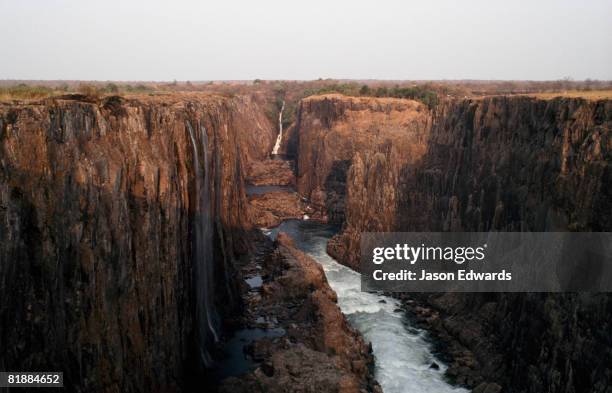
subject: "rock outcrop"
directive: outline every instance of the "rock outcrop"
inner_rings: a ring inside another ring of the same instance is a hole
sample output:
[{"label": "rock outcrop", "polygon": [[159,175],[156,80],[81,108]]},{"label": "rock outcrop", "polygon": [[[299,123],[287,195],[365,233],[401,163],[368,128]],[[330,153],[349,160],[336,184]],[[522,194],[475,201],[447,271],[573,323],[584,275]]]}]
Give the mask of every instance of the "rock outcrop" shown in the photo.
[{"label": "rock outcrop", "polygon": [[260,365],[254,370],[240,377],[232,377],[224,380],[221,386],[221,392],[333,392],[354,393],[381,390],[370,373],[373,360],[370,348],[364,341],[362,336],[351,327],[337,305],[335,292],[329,286],[323,269],[318,263],[295,247],[290,237],[280,232],[275,250],[265,261],[261,273],[264,279],[261,295],[254,297],[244,318],[248,319],[249,314],[261,321],[273,321],[274,328],[281,329],[285,334],[273,339],[262,338],[250,344],[252,358],[258,359]]},{"label": "rock outcrop", "polygon": [[267,160],[253,161],[251,162],[248,169],[247,178],[248,183],[255,186],[278,185],[292,186],[295,185],[295,175],[290,161],[278,159],[265,159]]},{"label": "rock outcrop", "polygon": [[31,103],[0,104],[0,299],[0,349],[0,370],[63,370],[66,386],[75,391],[178,391],[184,383],[188,364],[206,363],[207,347],[215,340],[222,310],[233,306],[232,262],[237,254],[248,248],[246,232],[250,226],[243,178],[247,162],[265,157],[274,137],[274,128],[251,99],[195,94],[153,96],[93,98],[74,96]]},{"label": "rock outcrop", "polygon": [[289,219],[301,219],[304,215],[306,211],[306,207],[301,198],[296,192],[271,192],[260,195],[254,195],[249,197],[249,201],[251,208],[250,215],[252,219],[252,223],[259,228],[269,228],[278,226],[283,221]]},{"label": "rock outcrop", "polygon": [[[306,98],[299,105],[297,119],[298,141],[297,180],[298,192],[308,198],[320,210],[326,210],[330,222],[341,223],[345,221],[345,210],[347,173],[355,155],[371,157],[376,160],[398,160],[398,164],[407,164],[418,160],[425,152],[431,121],[431,114],[426,106],[415,101],[386,98],[381,99],[345,97],[340,95],[326,95]],[[380,203],[393,207],[393,198],[387,190],[379,190]]]}]

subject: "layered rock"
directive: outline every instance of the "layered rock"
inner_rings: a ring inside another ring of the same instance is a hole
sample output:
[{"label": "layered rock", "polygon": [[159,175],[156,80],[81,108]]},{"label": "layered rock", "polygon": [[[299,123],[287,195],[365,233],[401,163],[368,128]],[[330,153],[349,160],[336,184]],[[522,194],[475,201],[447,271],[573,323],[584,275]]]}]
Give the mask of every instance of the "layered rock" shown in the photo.
[{"label": "layered rock", "polygon": [[456,382],[475,388],[494,384],[502,386],[504,392],[590,392],[607,393],[611,382],[612,344],[609,333],[611,326],[609,316],[612,311],[612,298],[606,293],[558,294],[536,293],[453,294],[452,293],[403,296],[407,298],[416,298],[418,306],[410,306],[408,310],[420,309],[422,314],[418,319],[422,324],[445,343],[443,349],[449,356],[448,376]]},{"label": "layered rock", "polygon": [[231,103],[231,115],[235,120],[236,132],[242,142],[241,149],[245,156],[246,161],[243,166],[247,170],[253,165],[267,159],[274,145],[277,135],[276,124],[270,121],[266,114],[267,99],[256,94],[252,95],[238,95],[232,96]]},{"label": "layered rock", "polygon": [[[183,94],[177,95],[95,99],[77,96],[25,104],[0,104],[0,278],[0,348],[0,368],[4,370],[63,370],[66,386],[75,391],[176,391],[184,385],[187,364],[206,362],[207,347],[216,337],[221,309],[215,300],[222,296],[225,307],[232,307],[232,260],[247,247],[244,231],[250,227],[242,174],[247,161],[262,158],[268,149],[250,139],[273,140],[273,127],[267,128],[263,114],[249,98]],[[195,236],[205,236],[199,243],[213,250],[196,260]],[[200,215],[211,230],[195,230]],[[205,284],[209,286],[198,296],[193,292]],[[206,181],[195,176],[199,171]]]},{"label": "layered rock", "polygon": [[[425,153],[427,139],[431,123],[431,115],[426,106],[415,101],[386,98],[381,99],[346,97],[339,95],[326,95],[306,98],[300,103],[296,125],[298,134],[297,184],[299,193],[309,198],[314,205],[327,211],[330,222],[341,223],[345,220],[345,209],[347,172],[356,153],[376,157],[383,160],[399,160],[401,164],[415,162]],[[381,203],[391,202],[384,190],[380,190]]]},{"label": "layered rock", "polygon": [[[324,180],[333,176],[331,146],[338,146],[347,167],[344,231],[329,243],[328,251],[343,263],[358,269],[359,232],[368,231],[554,231],[577,230],[609,231],[612,227],[611,163],[612,159],[612,103],[608,100],[592,100],[559,98],[548,100],[526,97],[502,97],[444,102],[424,121],[425,139],[418,147],[419,156],[412,160],[374,149],[363,146],[362,131],[347,132],[347,118],[355,99],[325,98],[318,97],[301,107],[299,145],[299,184],[302,192],[314,199],[320,190],[329,193]],[[423,303],[434,311],[422,319],[442,337],[457,345],[449,372],[459,382],[484,390],[490,385],[511,392],[605,392],[612,378],[609,327],[610,297],[606,295],[499,294],[483,295],[438,294],[420,297]],[[365,109],[362,116],[368,117],[368,112],[381,123],[386,120],[374,109]],[[309,161],[317,170],[304,169]],[[326,135],[334,135],[334,139],[326,140]],[[310,138],[313,128],[317,138]],[[346,146],[359,146],[354,151]]]},{"label": "layered rock", "polygon": [[[524,97],[502,97],[444,105],[436,114],[429,151],[423,161],[424,167],[414,173],[407,173],[398,186],[402,222],[397,226],[398,230],[509,231],[569,231],[578,230],[609,231],[612,227],[611,169],[612,157],[612,104],[608,101],[590,101],[579,99],[542,100]],[[608,317],[612,304],[610,296],[605,294],[433,294],[420,298],[427,304],[440,312],[441,318],[431,320],[430,327],[473,352],[477,363],[470,363],[456,356],[449,371],[459,382],[478,381],[475,371],[485,380],[498,382],[508,392],[605,392],[612,379],[612,356]]]},{"label": "layered rock", "polygon": [[612,140],[610,133],[612,117],[612,102],[577,99],[562,99],[544,100],[527,97],[497,97],[474,101],[452,102],[441,106],[436,112],[427,154],[423,158],[422,164],[415,170],[406,169],[398,186],[402,215],[399,227],[403,229],[428,230],[485,231],[489,230],[520,231],[606,230],[612,227],[612,200],[609,185],[611,180]]},{"label": "layered rock", "polygon": [[611,103],[607,101],[590,101],[578,99],[543,100],[527,97],[497,97],[485,99],[443,103],[436,110],[425,153],[416,161],[406,163],[400,159],[369,155],[356,156],[349,171],[346,203],[348,207],[344,233],[331,242],[330,251],[347,265],[357,268],[359,233],[363,231],[486,231],[491,230],[514,231],[604,230],[612,226],[612,195],[608,186],[612,179],[610,172],[611,151],[610,122]]}]

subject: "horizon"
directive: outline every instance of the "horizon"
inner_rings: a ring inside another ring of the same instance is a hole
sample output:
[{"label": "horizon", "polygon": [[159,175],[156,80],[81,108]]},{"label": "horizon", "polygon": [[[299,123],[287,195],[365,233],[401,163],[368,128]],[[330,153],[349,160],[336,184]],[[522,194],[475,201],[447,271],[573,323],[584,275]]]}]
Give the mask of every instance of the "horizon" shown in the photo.
[{"label": "horizon", "polygon": [[0,78],[0,82],[74,82],[97,83],[166,83],[170,84],[175,83],[188,83],[195,84],[215,82],[220,82],[224,83],[233,82],[238,82],[251,83],[255,81],[268,82],[290,82],[303,83],[323,81],[333,81],[354,83],[359,82],[402,82],[431,83],[461,83],[514,82],[518,83],[541,82],[556,82],[560,81],[577,82],[593,81],[594,82],[612,82],[612,79],[596,79],[592,78],[578,79],[565,77],[556,79],[393,79],[359,78],[327,78],[305,79],[265,79],[261,78],[247,79],[212,79],[190,80],[144,80],[94,79],[26,79]]},{"label": "horizon", "polygon": [[241,0],[209,4],[187,1],[171,4],[160,1],[85,3],[72,0],[34,0],[19,2],[0,0],[0,11],[6,20],[0,27],[0,44],[8,61],[0,64],[0,80],[83,81],[231,81],[268,80],[311,81],[319,78],[339,80],[424,81],[553,81],[569,77],[574,80],[612,80],[612,28],[609,22],[612,16],[612,3],[604,0],[591,1],[588,8],[569,0],[530,2],[521,0],[510,4],[477,0],[460,6],[449,0],[437,0],[426,4],[388,0],[373,4],[363,1],[349,2],[316,0],[307,5],[285,5],[269,0],[255,4]]}]

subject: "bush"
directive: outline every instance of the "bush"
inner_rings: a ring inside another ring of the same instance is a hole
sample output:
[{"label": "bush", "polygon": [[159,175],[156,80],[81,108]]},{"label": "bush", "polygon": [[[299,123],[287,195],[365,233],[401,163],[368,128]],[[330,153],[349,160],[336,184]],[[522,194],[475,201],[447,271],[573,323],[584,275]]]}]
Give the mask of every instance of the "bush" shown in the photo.
[{"label": "bush", "polygon": [[119,88],[116,84],[112,83],[108,83],[104,89],[104,92],[107,93],[115,94],[119,93]]},{"label": "bush", "polygon": [[89,97],[95,98],[99,97],[101,93],[99,89],[95,86],[90,84],[80,84],[77,90],[79,93]]},{"label": "bush", "polygon": [[381,86],[373,89],[366,85],[359,86],[354,83],[345,83],[341,84],[332,84],[314,89],[307,89],[304,94],[305,96],[338,93],[349,96],[363,96],[388,97],[417,100],[427,105],[430,109],[434,109],[438,102],[438,95],[436,91],[428,85],[407,87],[396,86],[392,88]]},{"label": "bush", "polygon": [[308,89],[304,92],[305,96],[327,94],[336,93],[343,94],[349,96],[359,96],[360,88],[356,83],[343,83],[339,84],[334,84],[326,85],[320,88]]},{"label": "bush", "polygon": [[367,85],[363,85],[359,91],[359,94],[363,96],[367,96],[370,95],[371,91],[370,87]]}]

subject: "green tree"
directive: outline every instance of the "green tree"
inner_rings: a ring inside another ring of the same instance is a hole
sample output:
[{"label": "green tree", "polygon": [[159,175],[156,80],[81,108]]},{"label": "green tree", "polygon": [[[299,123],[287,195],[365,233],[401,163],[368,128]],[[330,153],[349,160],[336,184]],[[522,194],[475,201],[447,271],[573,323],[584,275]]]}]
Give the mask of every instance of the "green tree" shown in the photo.
[{"label": "green tree", "polygon": [[116,84],[112,83],[108,83],[105,88],[105,90],[106,92],[115,94],[119,92],[119,88]]}]

